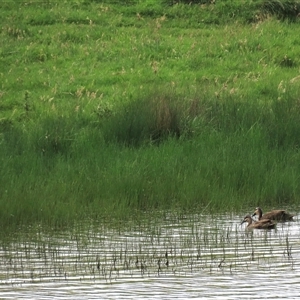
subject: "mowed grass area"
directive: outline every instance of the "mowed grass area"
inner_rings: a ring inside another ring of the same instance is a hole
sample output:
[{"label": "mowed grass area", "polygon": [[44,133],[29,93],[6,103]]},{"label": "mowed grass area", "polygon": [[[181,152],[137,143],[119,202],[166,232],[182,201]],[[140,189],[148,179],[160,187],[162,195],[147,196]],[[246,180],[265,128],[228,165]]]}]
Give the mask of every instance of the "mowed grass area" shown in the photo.
[{"label": "mowed grass area", "polygon": [[300,153],[300,76],[299,1],[200,1],[196,4],[177,3],[170,1],[49,1],[44,2],[36,1],[6,1],[1,3],[0,46],[0,222],[2,227],[39,222],[54,225],[67,224],[78,219],[111,217],[126,218],[139,212],[168,209],[202,211],[239,210],[246,207],[283,207],[296,205],[299,200]]}]

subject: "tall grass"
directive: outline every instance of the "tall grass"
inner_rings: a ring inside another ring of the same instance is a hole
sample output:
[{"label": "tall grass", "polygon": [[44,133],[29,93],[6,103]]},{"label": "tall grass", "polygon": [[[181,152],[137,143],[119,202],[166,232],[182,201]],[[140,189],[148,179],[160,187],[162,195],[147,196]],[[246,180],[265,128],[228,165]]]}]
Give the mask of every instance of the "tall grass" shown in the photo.
[{"label": "tall grass", "polygon": [[[80,1],[76,3],[59,3],[50,1],[42,5],[33,1],[30,5],[21,5],[17,11],[14,2],[2,3],[3,17],[0,35],[4,45],[1,49],[0,126],[0,150],[1,158],[0,179],[0,222],[5,226],[42,222],[59,225],[87,217],[97,218],[106,215],[126,216],[140,210],[163,209],[182,209],[237,210],[249,204],[290,205],[298,202],[299,156],[299,47],[296,18],[291,22],[280,21],[259,10],[260,2],[218,1],[214,4],[200,5],[187,5],[182,3],[167,5],[163,2],[137,1],[122,5],[116,2]],[[233,7],[242,13],[229,17]]]},{"label": "tall grass", "polygon": [[263,0],[260,5],[260,9],[264,12],[268,14],[276,15],[278,17],[282,19],[296,20],[299,16],[300,10],[300,1],[288,0],[281,1],[277,0]]}]

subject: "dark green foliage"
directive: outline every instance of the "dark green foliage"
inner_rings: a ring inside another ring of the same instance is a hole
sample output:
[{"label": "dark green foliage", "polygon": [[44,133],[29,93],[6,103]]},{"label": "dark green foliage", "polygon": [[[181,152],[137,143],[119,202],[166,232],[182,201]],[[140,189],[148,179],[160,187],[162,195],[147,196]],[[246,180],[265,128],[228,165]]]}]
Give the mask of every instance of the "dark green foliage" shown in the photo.
[{"label": "dark green foliage", "polygon": [[264,120],[264,126],[265,124],[269,143],[273,147],[277,148],[282,147],[286,149],[292,148],[296,149],[300,147],[300,138],[299,134],[300,130],[300,104],[298,98],[285,98],[273,102],[270,108],[270,114],[267,120]]},{"label": "dark green foliage", "polygon": [[108,118],[103,122],[104,137],[107,142],[115,141],[123,145],[139,146],[148,143],[156,143],[174,137],[190,138],[201,135],[205,132],[216,131],[223,132],[227,134],[234,134],[239,131],[242,134],[247,132],[255,126],[265,133],[266,141],[269,141],[269,146],[273,148],[282,147],[287,148],[300,146],[300,127],[299,100],[294,98],[286,98],[275,101],[267,108],[262,107],[260,103],[255,101],[248,102],[240,101],[230,97],[222,99],[208,100],[195,99],[189,103],[185,101],[179,102],[180,97],[175,95],[169,96],[156,94],[155,96],[135,100],[119,110],[115,115]]},{"label": "dark green foliage", "polygon": [[217,1],[213,0],[168,0],[170,1],[166,0],[164,1],[166,2],[170,5],[181,4],[179,3],[186,4],[190,4],[188,5],[197,4],[213,4]]},{"label": "dark green foliage", "polygon": [[298,0],[265,0],[260,4],[260,8],[263,13],[265,13],[275,15],[279,18],[282,19],[296,20],[299,16],[300,12],[300,1]]},{"label": "dark green foliage", "polygon": [[42,121],[36,129],[36,133],[34,135],[36,139],[32,141],[36,152],[45,155],[66,154],[70,153],[70,148],[72,143],[75,138],[75,131],[77,126],[74,127],[74,120],[71,121],[66,118],[59,117],[57,118],[53,118],[49,117]]},{"label": "dark green foliage", "polygon": [[122,5],[135,5],[142,1],[139,0],[84,0],[85,3],[88,4],[92,2],[103,4],[103,3],[107,4]]},{"label": "dark green foliage", "polygon": [[121,144],[128,145],[139,146],[146,142],[154,143],[158,143],[167,138],[172,137],[179,137],[181,133],[181,124],[183,117],[183,112],[178,106],[178,99],[175,97],[157,93],[155,94],[146,96],[145,98],[139,98],[130,102],[119,110],[116,114],[105,121],[103,125],[104,134],[106,141],[116,141]]}]

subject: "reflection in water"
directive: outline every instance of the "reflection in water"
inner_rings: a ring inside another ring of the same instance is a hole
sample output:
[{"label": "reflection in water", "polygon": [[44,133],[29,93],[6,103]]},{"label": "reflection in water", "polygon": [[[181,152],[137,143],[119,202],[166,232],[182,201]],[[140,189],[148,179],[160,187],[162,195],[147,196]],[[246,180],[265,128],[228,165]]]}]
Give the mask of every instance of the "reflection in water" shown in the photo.
[{"label": "reflection in water", "polygon": [[245,231],[245,227],[239,225],[242,220],[242,216],[204,216],[196,215],[179,218],[171,216],[142,221],[130,224],[125,228],[112,229],[104,224],[81,224],[69,231],[50,233],[35,229],[29,230],[17,238],[1,244],[0,251],[0,278],[1,298],[6,299],[79,299],[120,298],[124,299],[149,298],[204,298],[233,299],[250,298],[258,295],[263,298],[295,298],[300,292],[300,255],[299,222],[278,224],[277,229],[269,231],[261,230]]}]

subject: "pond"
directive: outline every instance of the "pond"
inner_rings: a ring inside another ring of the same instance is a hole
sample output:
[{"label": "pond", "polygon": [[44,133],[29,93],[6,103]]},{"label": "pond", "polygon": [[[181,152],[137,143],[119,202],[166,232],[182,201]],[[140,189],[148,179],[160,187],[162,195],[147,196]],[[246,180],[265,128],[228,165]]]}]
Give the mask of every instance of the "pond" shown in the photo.
[{"label": "pond", "polygon": [[68,230],[52,231],[37,227],[22,229],[15,237],[11,236],[9,240],[1,241],[0,254],[0,281],[1,299],[143,299],[184,299],[188,298],[207,299],[249,299],[255,297],[270,299],[276,298],[291,299],[299,296],[300,284],[300,228],[297,215],[295,221],[277,225],[276,230],[245,230],[245,224],[240,225],[243,215],[203,215],[199,214],[179,216],[167,213],[157,217],[141,219],[116,226],[110,226],[104,222],[94,223],[87,221]]}]

